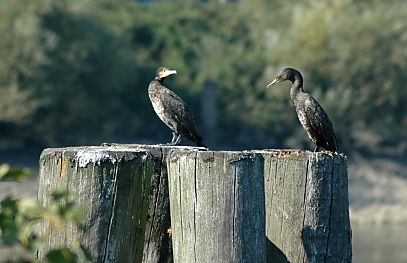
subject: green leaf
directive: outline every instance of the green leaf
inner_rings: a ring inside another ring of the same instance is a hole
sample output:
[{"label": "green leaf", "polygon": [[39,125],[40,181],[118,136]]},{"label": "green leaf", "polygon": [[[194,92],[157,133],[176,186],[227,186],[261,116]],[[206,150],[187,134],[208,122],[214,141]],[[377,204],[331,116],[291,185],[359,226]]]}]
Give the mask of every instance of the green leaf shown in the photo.
[{"label": "green leaf", "polygon": [[8,165],[6,164],[4,164],[0,166],[0,181],[22,181],[26,179],[28,177],[32,175],[32,173],[30,169],[26,168],[12,168]]},{"label": "green leaf", "polygon": [[11,167],[7,164],[3,164],[1,165],[0,166],[0,180],[9,172],[10,168]]},{"label": "green leaf", "polygon": [[18,238],[19,230],[15,218],[18,212],[18,208],[17,201],[11,197],[7,197],[1,201],[0,225],[1,233],[1,239],[4,243],[8,245],[12,245],[18,242]]},{"label": "green leaf", "polygon": [[[10,222],[3,225],[5,227],[1,229],[1,239],[4,244],[9,245],[13,245],[19,242],[18,235],[18,230],[16,225]],[[3,220],[2,225],[4,222]]]},{"label": "green leaf", "polygon": [[35,234],[31,233],[27,247],[30,251],[37,251],[41,248],[42,244],[42,240]]},{"label": "green leaf", "polygon": [[64,198],[67,198],[69,196],[69,192],[65,190],[60,190],[62,191],[56,191],[52,192],[51,196],[54,201],[58,201]]},{"label": "green leaf", "polygon": [[80,244],[80,248],[81,248],[83,254],[88,261],[93,262],[93,260],[94,262],[93,257],[91,253],[88,248],[87,248],[82,244]]},{"label": "green leaf", "polygon": [[76,205],[72,211],[72,219],[75,223],[80,225],[80,224],[84,223],[85,219],[85,211],[84,206],[80,205]]},{"label": "green leaf", "polygon": [[46,258],[50,263],[74,263],[78,262],[78,258],[76,253],[67,248],[61,248],[59,249],[55,249],[51,250],[47,253]]},{"label": "green leaf", "polygon": [[28,220],[32,219],[36,219],[40,217],[43,211],[43,208],[41,208],[37,201],[33,199],[20,199],[18,202],[19,212],[24,215],[27,219]]},{"label": "green leaf", "polygon": [[4,213],[13,211],[17,211],[18,209],[17,200],[9,196],[8,196],[2,200],[0,204],[1,206],[1,212]]}]

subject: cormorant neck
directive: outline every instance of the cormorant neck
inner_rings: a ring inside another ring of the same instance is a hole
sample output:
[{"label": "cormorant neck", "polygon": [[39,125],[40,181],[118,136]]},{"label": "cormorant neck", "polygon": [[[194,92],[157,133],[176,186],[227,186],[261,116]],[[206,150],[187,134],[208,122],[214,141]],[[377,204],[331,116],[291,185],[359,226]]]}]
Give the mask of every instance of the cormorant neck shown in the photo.
[{"label": "cormorant neck", "polygon": [[292,81],[292,85],[290,91],[290,96],[291,98],[295,98],[300,92],[304,92],[303,87],[303,79],[301,75],[302,74],[296,74],[295,73],[294,78]]},{"label": "cormorant neck", "polygon": [[156,77],[155,80],[159,82],[161,84],[163,84],[165,78],[160,78]]}]

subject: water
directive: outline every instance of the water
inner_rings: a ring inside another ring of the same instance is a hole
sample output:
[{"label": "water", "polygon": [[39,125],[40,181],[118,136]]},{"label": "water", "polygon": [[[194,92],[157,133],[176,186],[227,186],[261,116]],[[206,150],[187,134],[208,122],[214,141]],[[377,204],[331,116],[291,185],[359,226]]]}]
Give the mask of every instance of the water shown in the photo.
[{"label": "water", "polygon": [[394,263],[407,263],[407,225],[352,225],[353,237],[353,263],[385,263],[389,262]]}]

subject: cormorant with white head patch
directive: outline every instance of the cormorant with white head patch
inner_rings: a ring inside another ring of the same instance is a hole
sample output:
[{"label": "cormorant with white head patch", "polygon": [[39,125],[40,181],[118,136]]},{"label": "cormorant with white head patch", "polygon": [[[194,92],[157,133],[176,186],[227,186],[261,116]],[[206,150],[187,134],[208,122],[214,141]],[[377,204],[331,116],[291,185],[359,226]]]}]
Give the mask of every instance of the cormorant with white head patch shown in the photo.
[{"label": "cormorant with white head patch", "polygon": [[170,145],[177,145],[181,142],[181,137],[185,137],[190,140],[195,142],[200,147],[206,147],[202,140],[202,139],[197,130],[192,113],[189,108],[181,98],[172,91],[163,85],[164,80],[169,76],[177,73],[176,70],[172,70],[165,67],[161,67],[157,69],[155,79],[149,83],[148,93],[154,109],[159,118],[173,131],[173,136]]},{"label": "cormorant with white head patch", "polygon": [[309,94],[304,92],[303,87],[303,79],[301,74],[298,70],[291,68],[285,68],[277,74],[276,78],[271,83],[267,85],[268,89],[272,85],[287,80],[292,82],[290,93],[290,96],[295,108],[299,120],[311,140],[316,146],[314,151],[318,151],[320,146],[332,152],[336,152],[339,149],[334,131],[333,126],[326,113],[319,103]]}]

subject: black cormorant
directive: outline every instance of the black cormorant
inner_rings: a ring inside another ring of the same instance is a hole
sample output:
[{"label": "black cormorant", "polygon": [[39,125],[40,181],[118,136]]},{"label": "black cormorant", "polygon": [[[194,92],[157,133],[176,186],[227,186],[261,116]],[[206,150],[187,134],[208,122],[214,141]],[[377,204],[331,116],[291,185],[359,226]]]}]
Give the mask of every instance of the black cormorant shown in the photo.
[{"label": "black cormorant", "polygon": [[202,140],[202,139],[197,130],[192,113],[188,107],[182,99],[172,91],[164,86],[163,83],[166,77],[177,73],[176,70],[171,70],[164,67],[157,68],[155,79],[149,83],[148,93],[154,109],[159,118],[173,131],[173,137],[170,145],[178,145],[181,140],[181,136],[185,137],[194,142],[201,147],[206,147]]},{"label": "black cormorant", "polygon": [[292,82],[290,93],[290,96],[295,108],[299,120],[311,140],[316,146],[314,151],[318,151],[320,146],[328,150],[334,152],[338,151],[338,146],[333,126],[326,113],[319,103],[309,94],[304,92],[303,87],[303,79],[301,74],[298,70],[291,68],[285,68],[277,74],[276,78],[271,83],[267,85],[268,89],[272,85],[287,80]]}]

